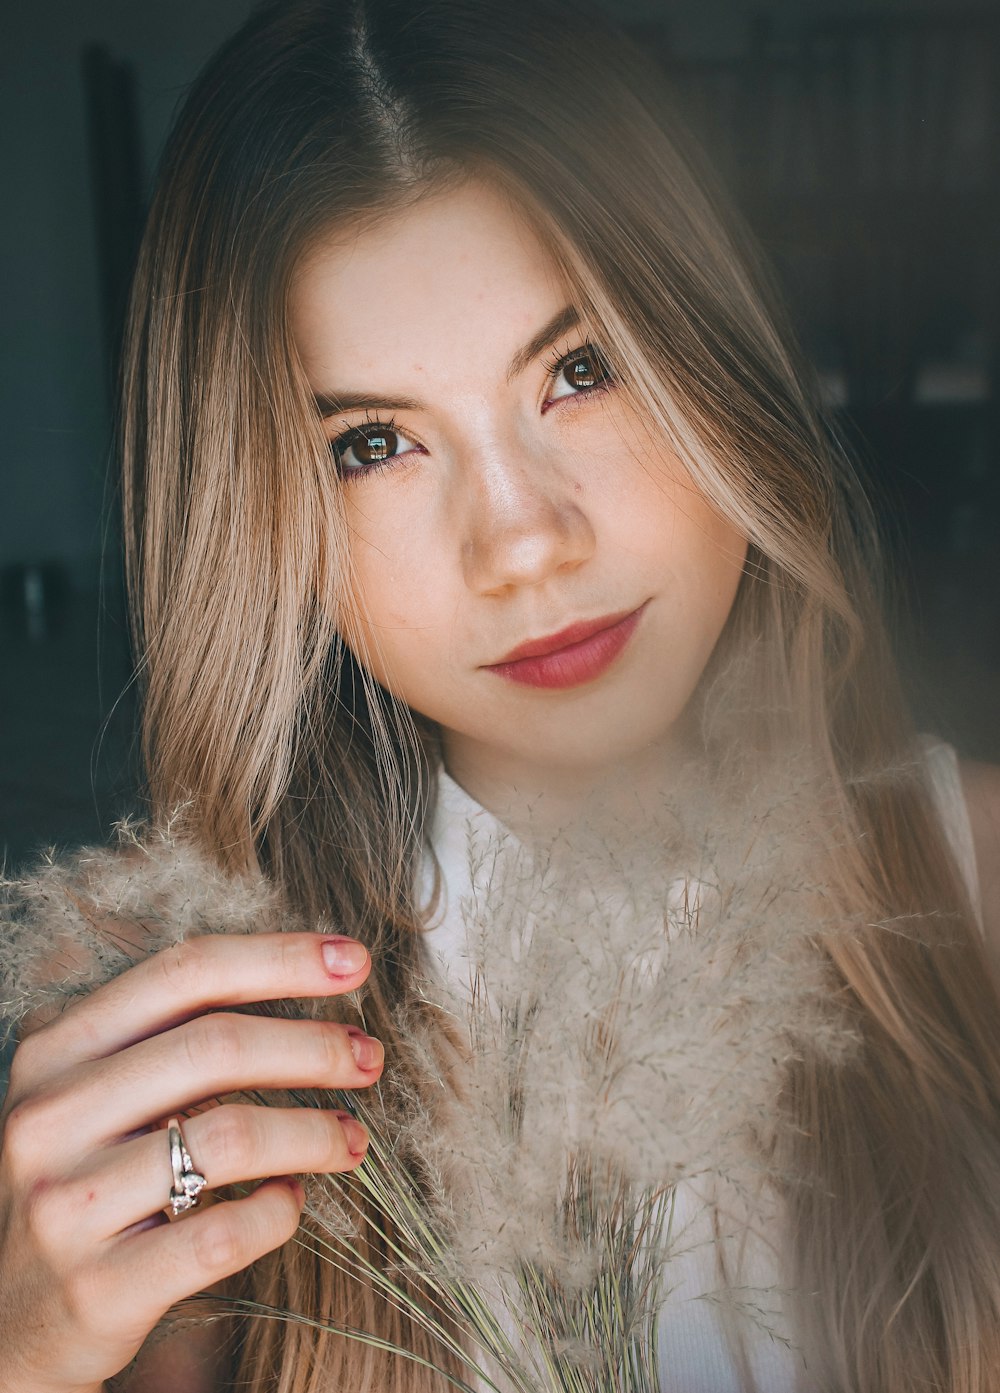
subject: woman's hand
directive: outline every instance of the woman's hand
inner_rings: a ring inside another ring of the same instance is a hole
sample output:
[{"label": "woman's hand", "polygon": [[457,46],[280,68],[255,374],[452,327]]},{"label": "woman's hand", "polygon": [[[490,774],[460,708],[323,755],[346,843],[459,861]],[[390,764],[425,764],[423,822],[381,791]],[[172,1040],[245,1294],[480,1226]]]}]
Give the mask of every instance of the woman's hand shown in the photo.
[{"label": "woman's hand", "polygon": [[209,1188],[264,1179],[249,1196],[199,1209],[171,1224],[164,1216],[172,1179],[166,1131],[155,1124],[222,1094],[257,1089],[366,1087],[379,1078],[383,1047],[357,1029],[324,1021],[282,1020],[218,1009],[265,1000],[341,994],[357,988],[369,974],[371,958],[357,942],[307,932],[251,936],[204,935],[153,955],[25,1038],[14,1056],[0,1144],[0,1388],[9,1393],[90,1393],[126,1365],[170,1305],[227,1277],[292,1237],[304,1199],[293,1173],[349,1171],[361,1161],[368,1143],[364,1127],[347,1113],[223,1103],[184,1120],[184,1142]]}]

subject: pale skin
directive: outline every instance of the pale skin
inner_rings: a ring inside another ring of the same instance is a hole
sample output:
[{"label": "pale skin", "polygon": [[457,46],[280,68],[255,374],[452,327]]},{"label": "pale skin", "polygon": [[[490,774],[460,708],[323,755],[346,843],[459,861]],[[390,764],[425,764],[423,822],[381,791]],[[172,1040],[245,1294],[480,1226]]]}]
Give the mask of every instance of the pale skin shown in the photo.
[{"label": "pale skin", "polygon": [[252,1001],[341,994],[360,986],[372,966],[365,948],[351,940],[301,933],[240,939],[209,935],[154,955],[24,1038],[13,1061],[0,1156],[0,1335],[4,1389],[16,1393],[91,1393],[129,1362],[158,1318],[175,1302],[232,1274],[288,1239],[297,1227],[303,1196],[295,1174],[324,1170],[343,1172],[359,1164],[368,1143],[365,1129],[347,1114],[224,1103],[187,1119],[184,1139],[211,1187],[267,1178],[249,1197],[202,1209],[168,1225],[161,1215],[171,1181],[164,1135],[151,1126],[198,1103],[248,1088],[365,1088],[378,1078],[384,1058],[380,1043],[339,1024],[250,1017],[224,1009]]},{"label": "pale skin", "polygon": [[[663,785],[688,703],[730,612],[745,558],[745,541],[692,486],[680,464],[601,374],[585,327],[564,324],[549,342],[531,342],[570,303],[545,247],[498,193],[472,182],[390,217],[364,240],[342,235],[315,247],[295,279],[290,309],[296,341],[344,473],[364,464],[365,442],[344,435],[364,424],[370,445],[395,420],[385,466],[344,480],[356,587],[340,618],[376,677],[411,706],[439,723],[448,770],[479,800],[515,825],[521,817],[598,821],[609,808],[636,816]],[[207,937],[153,956],[25,1038],[15,1057],[0,1154],[0,1369],[5,1393],[94,1393],[133,1356],[160,1315],[176,1300],[216,1283],[292,1237],[303,1196],[291,1175],[352,1169],[365,1153],[365,1131],[344,1114],[222,1105],[189,1116],[185,1141],[211,1186],[264,1179],[248,1198],[212,1205],[168,1225],[161,1214],[170,1180],[162,1120],[243,1088],[366,1088],[381,1074],[382,1046],[335,1024],[255,1018],[225,1010],[250,1001],[343,994],[362,984],[372,966],[362,945],[310,933],[248,938]],[[560,691],[516,686],[488,669],[515,646],[573,623],[643,605],[642,618],[623,657],[592,681]],[[990,942],[1000,944],[1000,770],[978,764],[965,767]],[[210,1364],[164,1344],[131,1385],[145,1393],[181,1386],[193,1393],[217,1386]],[[565,366],[583,353],[591,371],[570,379]],[[337,409],[348,393],[370,398],[366,409]]]},{"label": "pale skin", "polygon": [[[609,788],[653,796],[664,782],[678,723],[729,614],[742,573],[747,541],[700,495],[677,458],[609,380],[582,391],[567,375],[567,359],[595,369],[594,346],[580,323],[535,343],[540,331],[572,306],[545,246],[499,192],[472,181],[458,190],[425,199],[363,238],[334,238],[307,257],[292,289],[291,310],[303,366],[319,399],[340,402],[364,394],[372,399],[367,410],[330,410],[326,424],[331,441],[362,425],[370,436],[394,419],[396,434],[387,467],[360,472],[357,445],[341,452],[355,581],[342,622],[370,670],[408,704],[440,725],[447,768],[478,800],[515,823],[524,807],[559,821],[570,809],[591,822],[608,806]],[[622,658],[598,680],[558,692],[517,687],[487,670],[518,644],[645,603],[640,625]]]}]

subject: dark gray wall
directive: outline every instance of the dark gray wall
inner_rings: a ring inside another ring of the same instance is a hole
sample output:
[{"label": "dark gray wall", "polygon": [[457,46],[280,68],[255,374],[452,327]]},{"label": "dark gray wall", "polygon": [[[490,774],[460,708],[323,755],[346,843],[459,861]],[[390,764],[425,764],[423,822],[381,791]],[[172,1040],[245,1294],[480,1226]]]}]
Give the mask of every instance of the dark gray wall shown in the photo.
[{"label": "dark gray wall", "polygon": [[4,213],[0,223],[0,262],[4,287],[0,347],[0,480],[0,563],[62,559],[82,581],[94,575],[102,546],[101,521],[108,438],[107,390],[80,57],[87,44],[105,43],[116,57],[136,64],[142,144],[154,156],[183,87],[210,51],[250,8],[246,0],[173,0],[165,6],[109,0],[51,0],[35,3],[7,3],[0,38],[0,128]]}]

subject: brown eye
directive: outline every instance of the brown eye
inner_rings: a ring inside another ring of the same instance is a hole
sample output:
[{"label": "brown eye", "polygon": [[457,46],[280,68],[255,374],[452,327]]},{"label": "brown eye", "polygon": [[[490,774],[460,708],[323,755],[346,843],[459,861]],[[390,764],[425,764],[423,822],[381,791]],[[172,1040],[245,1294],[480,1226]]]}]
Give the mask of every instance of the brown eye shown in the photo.
[{"label": "brown eye", "polygon": [[331,442],[331,452],[341,475],[345,477],[361,474],[386,465],[413,447],[413,443],[399,433],[389,424],[375,423],[351,429]]},{"label": "brown eye", "polygon": [[573,389],[569,392],[557,390],[553,393],[554,397],[573,395],[591,388],[599,387],[610,381],[612,376],[608,363],[601,352],[592,345],[586,345],[565,358],[557,365],[555,373],[555,384],[557,388],[566,387]]},{"label": "brown eye", "polygon": [[356,452],[360,461],[367,464],[384,461],[395,453],[397,441],[396,432],[389,430],[380,430],[371,432],[363,432],[355,447]]}]

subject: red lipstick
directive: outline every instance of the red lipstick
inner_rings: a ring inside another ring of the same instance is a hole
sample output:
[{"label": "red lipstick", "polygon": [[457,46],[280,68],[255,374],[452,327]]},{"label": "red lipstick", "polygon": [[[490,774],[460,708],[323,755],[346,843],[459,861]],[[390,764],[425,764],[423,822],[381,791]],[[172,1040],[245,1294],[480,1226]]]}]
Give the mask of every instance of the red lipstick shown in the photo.
[{"label": "red lipstick", "polygon": [[609,668],[625,648],[638,623],[645,605],[634,610],[574,624],[552,635],[518,645],[497,664],[486,665],[488,670],[519,684],[547,688],[568,688],[593,680]]}]

